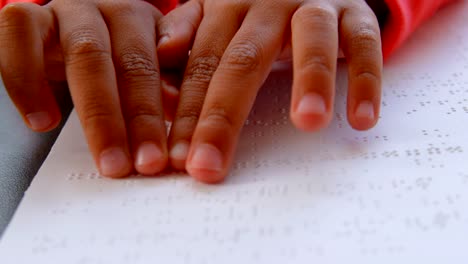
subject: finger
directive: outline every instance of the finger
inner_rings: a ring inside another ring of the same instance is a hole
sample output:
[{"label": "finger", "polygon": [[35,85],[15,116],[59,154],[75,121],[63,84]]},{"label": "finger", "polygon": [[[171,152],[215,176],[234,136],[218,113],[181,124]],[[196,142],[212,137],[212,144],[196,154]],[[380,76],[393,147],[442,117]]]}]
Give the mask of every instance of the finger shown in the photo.
[{"label": "finger", "polygon": [[159,39],[158,44],[158,52],[161,65],[162,68],[177,68],[181,66],[184,66],[186,61],[196,33],[202,19],[203,11],[200,1],[191,1],[175,9],[158,21],[158,35]]},{"label": "finger", "polygon": [[44,62],[44,42],[48,41],[49,36],[54,30],[54,19],[52,13],[47,9],[34,4],[20,3],[9,5],[2,10],[0,14],[0,68],[4,83],[9,94],[22,116],[28,126],[35,131],[48,131],[56,127],[59,123],[61,119],[61,114],[53,93],[46,80]]},{"label": "finger", "polygon": [[291,119],[296,127],[308,131],[315,131],[328,125],[332,117],[333,109],[333,101],[335,93],[335,80],[338,51],[338,15],[335,8],[328,4],[311,2],[297,10],[292,19],[292,36],[294,79],[292,91],[291,114]]},{"label": "finger", "polygon": [[118,81],[121,106],[126,125],[130,145],[134,160],[134,166],[139,173],[146,175],[153,175],[161,171],[166,167],[168,158],[166,140],[166,129],[164,121],[164,113],[162,108],[160,75],[156,52],[156,45],[155,18],[148,4],[144,2],[133,3],[129,2],[115,4],[100,8],[106,21],[110,32],[113,58]]},{"label": "finger", "polygon": [[263,15],[268,14],[269,10],[256,9],[247,15],[242,27],[233,39],[223,56],[219,67],[211,81],[199,121],[193,136],[189,157],[187,161],[187,172],[200,181],[211,183],[223,180],[227,173],[233,158],[239,134],[256,96],[257,91],[266,78],[271,68],[273,62],[279,54],[282,46],[284,31],[288,23],[289,18],[288,13],[272,17]]},{"label": "finger", "polygon": [[180,170],[184,170],[190,142],[198,120],[203,104],[207,88],[223,54],[230,41],[237,31],[240,24],[238,12],[230,10],[206,17],[201,24],[188,62],[181,88],[181,92],[178,107],[174,121],[172,125],[171,132],[169,139],[171,165],[175,168]]},{"label": "finger", "polygon": [[120,177],[128,175],[133,168],[128,148],[125,125],[120,106],[115,72],[112,60],[109,32],[99,10],[82,2],[76,2],[69,4],[74,6],[61,9],[57,7],[57,16],[60,27],[60,34],[66,68],[66,73],[73,101],[84,130],[90,149],[102,175],[113,177]]},{"label": "finger", "polygon": [[342,18],[340,27],[341,45],[349,66],[348,65],[349,84],[347,114],[348,112],[348,119],[352,127],[358,130],[366,130],[372,128],[378,120],[380,109],[381,94],[382,64],[382,54],[381,41],[379,27],[377,20],[371,10],[367,6],[362,8],[353,8],[345,11]]}]

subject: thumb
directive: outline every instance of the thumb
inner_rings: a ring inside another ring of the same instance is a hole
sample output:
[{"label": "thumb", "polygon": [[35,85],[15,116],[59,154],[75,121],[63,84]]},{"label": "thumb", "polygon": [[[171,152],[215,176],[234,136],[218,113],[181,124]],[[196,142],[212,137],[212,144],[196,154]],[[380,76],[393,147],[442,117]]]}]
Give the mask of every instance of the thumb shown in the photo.
[{"label": "thumb", "polygon": [[201,1],[197,0],[192,0],[175,9],[159,20],[157,27],[159,40],[158,43],[158,56],[160,65],[163,69],[184,67],[186,62],[196,33],[203,16],[203,10]]}]

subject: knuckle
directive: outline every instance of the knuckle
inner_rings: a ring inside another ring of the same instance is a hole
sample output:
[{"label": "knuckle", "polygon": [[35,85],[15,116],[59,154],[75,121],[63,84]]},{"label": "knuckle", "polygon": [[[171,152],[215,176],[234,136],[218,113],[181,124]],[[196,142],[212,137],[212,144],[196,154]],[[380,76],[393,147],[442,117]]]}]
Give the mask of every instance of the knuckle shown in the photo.
[{"label": "knuckle", "polygon": [[162,113],[159,112],[154,106],[146,104],[142,104],[137,107],[130,109],[125,115],[125,119],[133,123],[145,123],[150,122],[155,119],[161,119],[163,118]]},{"label": "knuckle", "polygon": [[112,14],[113,17],[122,17],[133,16],[137,14],[138,12],[136,4],[137,3],[141,2],[139,1],[107,1],[103,3],[106,4],[100,8],[107,14]]},{"label": "knuckle", "polygon": [[355,74],[357,79],[365,79],[370,80],[374,82],[379,82],[380,78],[381,80],[381,74],[377,72],[379,71],[374,71],[367,69],[362,69],[364,68],[359,69],[359,68],[357,69]]},{"label": "knuckle", "polygon": [[360,23],[353,29],[352,33],[351,40],[354,45],[361,46],[378,45],[380,42],[380,34],[378,30],[373,26],[367,23]]},{"label": "knuckle", "polygon": [[32,79],[33,78],[27,78],[29,77],[25,76],[19,72],[15,71],[10,71],[4,77],[4,82],[5,88],[10,96],[13,98],[20,98],[27,94],[28,94],[29,87],[30,88],[39,86],[37,85],[39,84]]},{"label": "knuckle", "polygon": [[182,108],[180,110],[177,114],[177,119],[188,123],[186,124],[191,124],[195,125],[200,115],[204,100],[204,94],[197,92],[191,91],[193,92],[185,91],[185,96],[186,94],[187,101],[182,104]]},{"label": "knuckle", "polygon": [[31,3],[15,3],[13,4],[9,4],[4,7],[0,12],[0,16],[5,19],[10,20],[21,20],[24,18],[30,17],[31,15],[31,11],[30,6],[31,8]]},{"label": "knuckle", "polygon": [[334,22],[336,19],[334,14],[332,10],[329,8],[325,6],[321,5],[307,5],[298,9],[293,16],[292,21],[293,24],[298,23],[304,23],[305,21],[309,21],[313,20],[314,22],[317,21],[321,23],[327,23]]},{"label": "knuckle", "polygon": [[141,77],[155,81],[159,80],[160,73],[156,64],[149,53],[137,48],[130,48],[123,51],[119,58],[118,57],[120,67],[119,72],[123,78],[127,79],[131,79]]},{"label": "knuckle", "polygon": [[81,116],[85,127],[92,127],[96,125],[97,124],[104,123],[108,123],[108,121],[114,119],[115,115],[111,110],[104,107],[98,102],[88,102],[87,104],[83,105],[81,113]]},{"label": "knuckle", "polygon": [[228,111],[226,111],[224,107],[219,106],[215,106],[210,108],[207,113],[203,123],[211,127],[214,127],[222,129],[224,131],[236,131],[238,126],[237,127],[238,122],[230,115]]},{"label": "knuckle", "polygon": [[262,49],[259,44],[249,39],[245,39],[240,42],[235,44],[226,54],[226,58],[223,62],[223,68],[226,68],[230,70],[237,70],[241,72],[249,72],[257,69],[262,59],[261,52]]},{"label": "knuckle", "polygon": [[106,49],[104,43],[99,39],[95,30],[90,27],[82,27],[81,29],[74,31],[63,37],[65,44],[64,46],[66,55],[69,60],[73,60],[77,57],[84,57],[100,59],[101,58],[110,56],[110,52]]},{"label": "knuckle", "polygon": [[5,82],[6,84],[7,82],[10,87],[14,87],[16,89],[22,89],[21,86],[30,87],[38,84],[34,82],[35,79],[31,76],[33,75],[24,75],[24,73],[18,70],[11,70],[5,69],[7,70],[1,71],[5,74],[4,79],[5,77]]},{"label": "knuckle", "polygon": [[186,109],[183,111],[179,112],[176,118],[178,122],[184,123],[187,127],[191,126],[195,126],[199,118],[200,111],[198,111],[195,109]]},{"label": "knuckle", "polygon": [[233,1],[215,1],[215,4],[212,6],[218,10],[221,10],[229,12],[234,12],[238,14],[240,14],[245,11],[252,5],[252,1],[250,0],[237,0]]},{"label": "knuckle", "polygon": [[208,84],[211,80],[213,74],[216,70],[219,64],[220,59],[216,56],[212,55],[208,55],[206,56],[202,56],[194,58],[192,62],[187,68],[185,75],[186,80],[192,82],[203,84]]},{"label": "knuckle", "polygon": [[302,67],[303,71],[310,72],[322,72],[331,74],[334,70],[334,67],[331,59],[323,54],[325,53],[323,52],[318,51],[314,51],[307,55],[307,56],[302,65]]},{"label": "knuckle", "polygon": [[30,3],[17,3],[13,4],[10,4],[4,7],[0,12],[0,30],[4,32],[5,31],[12,33],[15,32],[19,35],[25,34],[26,32],[25,30],[30,27],[33,23],[32,12],[30,9]]}]

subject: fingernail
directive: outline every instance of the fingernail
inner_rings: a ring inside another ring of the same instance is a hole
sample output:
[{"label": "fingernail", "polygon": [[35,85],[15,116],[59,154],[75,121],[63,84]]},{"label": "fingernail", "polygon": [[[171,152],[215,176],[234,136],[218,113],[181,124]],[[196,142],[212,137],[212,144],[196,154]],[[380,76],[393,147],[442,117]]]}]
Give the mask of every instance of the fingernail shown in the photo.
[{"label": "fingernail", "polygon": [[210,144],[201,144],[196,147],[190,163],[190,166],[192,169],[203,170],[218,172],[222,172],[223,161],[221,152],[214,146]]},{"label": "fingernail", "polygon": [[308,115],[312,114],[317,115],[321,115],[325,114],[326,110],[326,106],[323,97],[316,93],[311,92],[313,93],[308,93],[303,96],[297,107],[296,112],[301,115]]},{"label": "fingernail", "polygon": [[181,161],[185,161],[187,158],[189,149],[189,145],[188,143],[184,141],[180,141],[174,145],[169,154],[171,159],[179,160]]},{"label": "fingernail", "polygon": [[161,84],[163,89],[165,89],[166,92],[174,96],[178,96],[179,92],[179,90],[174,86],[170,84],[165,80],[161,80]]},{"label": "fingernail", "polygon": [[119,148],[115,147],[116,148],[110,148],[101,152],[100,157],[100,170],[103,175],[108,176],[113,176],[120,175],[127,170],[129,166],[129,162],[127,156],[123,150]]},{"label": "fingernail", "polygon": [[34,112],[36,113],[31,113],[26,115],[26,119],[27,119],[31,128],[38,131],[46,129],[52,124],[52,119],[49,113],[47,112]]},{"label": "fingernail", "polygon": [[152,165],[158,163],[162,160],[164,155],[162,151],[156,144],[148,142],[144,142],[146,143],[142,143],[138,149],[136,157],[136,161],[135,165],[140,167],[141,166],[145,166]]},{"label": "fingernail", "polygon": [[169,36],[165,35],[160,38],[157,46],[159,47],[167,43],[169,40],[170,39]]},{"label": "fingernail", "polygon": [[356,109],[355,114],[356,118],[363,119],[373,120],[375,119],[375,115],[374,106],[372,102],[368,101],[361,101]]}]

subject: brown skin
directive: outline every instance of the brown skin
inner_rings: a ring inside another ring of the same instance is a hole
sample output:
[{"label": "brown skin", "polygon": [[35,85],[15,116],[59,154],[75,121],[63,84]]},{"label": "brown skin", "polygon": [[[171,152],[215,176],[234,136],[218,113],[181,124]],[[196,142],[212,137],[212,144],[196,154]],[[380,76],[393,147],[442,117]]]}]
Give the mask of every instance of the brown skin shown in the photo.
[{"label": "brown skin", "polygon": [[[185,169],[193,176],[202,182],[219,182],[227,175],[242,126],[251,108],[259,88],[267,76],[273,63],[287,46],[291,46],[294,71],[290,117],[296,128],[312,132],[317,131],[327,126],[332,118],[335,89],[336,65],[339,47],[344,51],[349,66],[348,119],[352,127],[358,130],[367,130],[375,125],[379,115],[381,94],[382,58],[379,24],[373,11],[364,0],[271,0],[267,1],[253,0],[190,0],[186,4],[170,13],[160,21],[161,36],[168,36],[167,41],[159,44],[159,54],[169,61],[184,61],[183,54],[188,54],[187,46],[192,48],[185,71],[179,103],[169,138],[169,151],[180,142],[190,143],[190,148],[185,157],[180,151],[170,155],[171,164],[178,169]],[[172,60],[166,54],[173,54]],[[300,105],[304,97],[305,103]]]},{"label": "brown skin", "polygon": [[[161,19],[161,13],[144,1],[108,0],[79,1],[69,0],[54,0],[43,7],[25,3],[11,5],[0,11],[0,68],[7,90],[28,125],[36,131],[47,131],[54,128],[60,120],[60,114],[50,85],[52,81],[67,81],[92,154],[101,173],[112,178],[126,176],[134,170],[143,174],[155,174],[164,169],[169,162],[177,169],[186,170],[197,179],[204,182],[220,182],[229,170],[240,131],[259,89],[269,72],[273,63],[286,47],[291,47],[294,70],[291,109],[291,121],[300,129],[313,132],[327,126],[332,118],[338,46],[345,52],[349,67],[348,121],[354,129],[365,130],[374,126],[379,114],[381,90],[382,60],[379,25],[374,12],[364,0],[191,0]],[[164,73],[169,69],[171,73],[185,69],[180,89],[180,99],[176,110],[178,91],[166,83],[174,83],[174,75],[163,77],[166,81],[161,85],[156,43],[158,39],[159,60]],[[168,141],[165,135],[164,116],[176,116]],[[180,142],[186,142],[187,152],[183,147],[173,148]]]},{"label": "brown skin", "polygon": [[[47,131],[56,127],[61,116],[48,82],[67,80],[75,107],[83,127],[92,154],[102,174],[112,177],[126,176],[135,169],[142,174],[154,174],[165,168],[167,163],[166,130],[161,99],[159,69],[156,50],[156,24],[162,15],[151,5],[142,1],[100,1],[55,0],[43,7],[33,4],[25,3],[11,4],[0,11],[0,68],[5,85],[11,97],[28,125],[36,131]],[[138,164],[137,153],[143,145],[147,148],[159,148],[162,154],[146,164]]]}]

